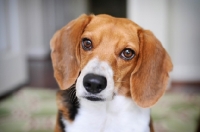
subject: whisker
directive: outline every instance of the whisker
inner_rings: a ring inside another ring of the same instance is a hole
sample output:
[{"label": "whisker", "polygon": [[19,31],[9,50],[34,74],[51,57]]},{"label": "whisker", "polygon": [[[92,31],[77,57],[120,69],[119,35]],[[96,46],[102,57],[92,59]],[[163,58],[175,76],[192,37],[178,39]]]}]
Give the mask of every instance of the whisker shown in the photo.
[{"label": "whisker", "polygon": [[114,81],[117,82],[128,82],[126,81]]},{"label": "whisker", "polygon": [[120,75],[112,75],[115,77],[120,77]]},{"label": "whisker", "polygon": [[127,83],[128,84],[130,82],[124,81],[115,81],[115,83]]}]

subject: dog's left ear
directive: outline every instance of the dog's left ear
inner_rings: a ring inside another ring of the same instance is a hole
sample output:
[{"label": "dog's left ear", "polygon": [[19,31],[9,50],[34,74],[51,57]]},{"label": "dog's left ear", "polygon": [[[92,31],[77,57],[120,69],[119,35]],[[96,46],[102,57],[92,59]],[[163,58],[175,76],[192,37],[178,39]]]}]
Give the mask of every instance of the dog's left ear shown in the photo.
[{"label": "dog's left ear", "polygon": [[54,35],[50,42],[51,50],[51,55],[54,71],[54,75],[60,88],[63,90],[68,88],[73,84],[74,84],[77,78],[80,71],[80,54],[79,47],[81,39],[81,36],[85,28],[90,21],[92,17],[93,16],[82,15],[76,19],[72,21],[54,34]]},{"label": "dog's left ear", "polygon": [[172,64],[171,60],[169,56],[159,41],[153,34],[153,33],[147,30],[142,30],[138,31],[138,33],[139,38],[140,42],[140,47],[138,63],[137,62],[136,70],[131,75],[130,83],[131,91],[131,95],[133,99],[139,106],[144,107],[149,107],[156,103],[158,99],[162,96],[165,91],[168,81],[169,76],[169,72],[172,70]]}]

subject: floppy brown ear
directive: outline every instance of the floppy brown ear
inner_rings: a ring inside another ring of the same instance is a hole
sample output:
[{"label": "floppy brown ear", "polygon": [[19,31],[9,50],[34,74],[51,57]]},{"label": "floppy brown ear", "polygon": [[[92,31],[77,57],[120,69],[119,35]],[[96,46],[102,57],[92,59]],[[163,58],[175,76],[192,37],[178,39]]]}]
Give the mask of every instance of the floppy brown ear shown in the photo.
[{"label": "floppy brown ear", "polygon": [[50,42],[51,50],[51,55],[53,66],[54,72],[54,76],[56,79],[61,89],[66,89],[70,87],[71,85],[75,83],[76,78],[77,78],[80,71],[79,63],[80,59],[79,47],[81,39],[81,36],[85,28],[90,21],[92,16],[82,15],[76,19],[72,21],[54,34],[54,35]]},{"label": "floppy brown ear", "polygon": [[158,99],[162,96],[165,91],[168,82],[169,74],[169,73],[172,69],[172,64],[171,60],[169,56],[161,44],[153,34],[153,33],[147,30],[140,30],[138,33],[140,41],[140,46],[139,57],[138,62],[136,67],[137,71],[133,72],[131,75],[130,85],[131,87],[131,95],[134,100],[139,106],[144,107],[149,107],[156,103]]}]

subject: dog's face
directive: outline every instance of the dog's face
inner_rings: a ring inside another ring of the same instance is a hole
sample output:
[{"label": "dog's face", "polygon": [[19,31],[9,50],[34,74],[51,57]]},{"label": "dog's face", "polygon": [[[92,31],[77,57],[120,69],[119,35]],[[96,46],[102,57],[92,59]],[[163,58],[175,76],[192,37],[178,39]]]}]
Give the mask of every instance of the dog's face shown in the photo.
[{"label": "dog's face", "polygon": [[[114,95],[120,92],[122,94],[126,94],[130,93],[130,89],[125,89],[130,87],[130,81],[129,83],[130,76],[137,63],[138,56],[139,50],[139,39],[137,35],[137,27],[130,25],[129,21],[115,21],[115,19],[112,20],[110,17],[104,16],[99,16],[92,19],[85,29],[81,36],[80,45],[80,62],[81,73],[77,81],[77,93],[78,97],[82,98],[83,97],[87,97],[91,99],[111,100]],[[101,88],[95,88],[95,86],[85,86],[87,85],[98,85],[96,86]],[[92,84],[96,82],[93,82],[90,81],[98,81],[99,84]],[[89,79],[85,78],[89,75],[87,74],[91,74]]]},{"label": "dog's face", "polygon": [[170,58],[160,43],[150,31],[144,30],[139,26],[128,19],[116,18],[107,15],[89,16],[83,15],[71,22],[56,33],[51,41],[52,57],[55,77],[61,89],[66,89],[76,82],[77,97],[80,99],[86,99],[92,101],[111,101],[114,95],[118,94],[132,98],[140,107],[148,107],[152,105],[161,97],[165,90],[166,84],[167,86],[168,73],[172,68],[172,64]]}]

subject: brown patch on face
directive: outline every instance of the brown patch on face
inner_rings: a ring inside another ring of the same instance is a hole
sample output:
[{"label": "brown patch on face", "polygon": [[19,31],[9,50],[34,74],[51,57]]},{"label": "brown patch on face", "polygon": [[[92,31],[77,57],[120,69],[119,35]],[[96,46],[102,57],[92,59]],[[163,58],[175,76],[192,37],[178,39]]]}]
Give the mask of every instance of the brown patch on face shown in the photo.
[{"label": "brown patch on face", "polygon": [[[139,40],[138,36],[137,31],[140,27],[136,25],[136,24],[129,20],[121,18],[116,18],[104,15],[100,15],[93,18],[89,24],[88,24],[83,33],[81,37],[82,39],[86,38],[92,41],[93,47],[90,51],[86,51],[81,47],[80,46],[81,64],[81,69],[93,58],[97,58],[101,61],[105,61],[106,62],[112,67],[114,74],[113,78],[115,83],[115,86],[119,94],[125,95],[130,97],[130,77],[133,70],[134,70],[137,63],[139,52]],[[120,57],[121,53],[125,48],[129,48],[135,51],[135,55],[133,59],[129,60],[125,60]]]}]

